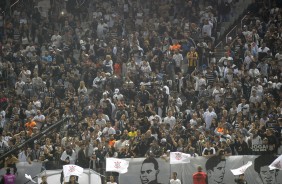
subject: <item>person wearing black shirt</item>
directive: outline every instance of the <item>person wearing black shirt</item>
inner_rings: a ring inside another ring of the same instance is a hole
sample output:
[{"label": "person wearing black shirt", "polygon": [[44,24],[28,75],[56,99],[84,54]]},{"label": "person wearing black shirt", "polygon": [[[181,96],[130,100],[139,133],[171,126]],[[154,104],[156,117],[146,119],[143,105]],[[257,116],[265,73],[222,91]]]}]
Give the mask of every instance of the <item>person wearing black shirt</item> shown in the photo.
[{"label": "person wearing black shirt", "polygon": [[267,130],[266,128],[266,134],[265,138],[267,138],[268,142],[268,148],[270,152],[275,153],[277,150],[277,140],[273,133],[274,133],[273,130],[268,128]]},{"label": "person wearing black shirt", "polygon": [[138,93],[139,99],[142,103],[144,105],[148,103],[149,101],[150,93],[146,90],[144,85],[141,85],[140,88],[140,92]]},{"label": "person wearing black shirt", "polygon": [[141,140],[137,143],[136,148],[136,152],[138,157],[144,157],[146,153],[149,148],[149,145],[145,138],[145,136],[143,133],[141,136]]},{"label": "person wearing black shirt", "polygon": [[83,168],[88,168],[89,166],[89,162],[88,151],[83,143],[80,146],[80,151],[79,149],[78,154],[77,165]]},{"label": "person wearing black shirt", "polygon": [[244,137],[243,136],[239,136],[237,143],[236,142],[235,147],[238,153],[238,155],[248,155],[249,153],[249,148],[247,144],[244,140]]}]

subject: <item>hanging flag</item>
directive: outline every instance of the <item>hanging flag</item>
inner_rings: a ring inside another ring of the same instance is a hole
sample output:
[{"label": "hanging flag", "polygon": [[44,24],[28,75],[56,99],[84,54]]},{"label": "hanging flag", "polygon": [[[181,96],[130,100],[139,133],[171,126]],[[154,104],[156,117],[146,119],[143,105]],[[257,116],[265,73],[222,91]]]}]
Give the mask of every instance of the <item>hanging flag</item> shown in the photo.
[{"label": "hanging flag", "polygon": [[129,161],[124,160],[120,159],[112,158],[106,158],[106,171],[109,172],[117,172],[123,174],[128,172]]},{"label": "hanging flag", "polygon": [[83,168],[76,165],[71,165],[71,164],[69,165],[64,165],[63,167],[64,177],[68,177],[72,175],[79,176],[83,173]]},{"label": "hanging flag", "polygon": [[247,164],[244,165],[236,169],[231,169],[231,171],[233,174],[234,175],[239,175],[244,174],[244,173],[248,167],[249,167],[253,164],[252,163],[251,161],[248,161]]},{"label": "hanging flag", "polygon": [[30,175],[25,174],[25,178],[34,183],[36,183]]},{"label": "hanging flag", "polygon": [[190,159],[191,155],[190,154],[186,154],[181,152],[170,152],[170,164],[175,164],[186,163],[190,163]]},{"label": "hanging flag", "polygon": [[270,170],[272,170],[277,169],[282,170],[282,155],[279,156],[279,157],[272,162],[269,166]]}]

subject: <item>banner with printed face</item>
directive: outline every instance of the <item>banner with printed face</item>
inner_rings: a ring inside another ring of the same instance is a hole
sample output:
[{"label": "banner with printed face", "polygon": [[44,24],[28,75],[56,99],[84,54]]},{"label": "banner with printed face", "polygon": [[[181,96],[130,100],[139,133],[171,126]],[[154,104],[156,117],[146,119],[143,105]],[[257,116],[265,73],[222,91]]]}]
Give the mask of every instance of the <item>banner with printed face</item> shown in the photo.
[{"label": "banner with printed face", "polygon": [[276,170],[270,170],[269,166],[278,156],[262,155],[260,156],[231,156],[227,157],[215,156],[207,158],[205,157],[195,157],[190,159],[190,163],[176,164],[170,165],[169,159],[164,159],[160,158],[156,159],[147,159],[143,158],[131,159],[126,159],[130,162],[129,165],[128,172],[124,174],[120,174],[119,179],[120,183],[126,183],[145,184],[150,183],[163,184],[167,184],[173,172],[177,172],[177,178],[181,179],[182,183],[193,183],[192,178],[192,174],[196,172],[198,166],[202,166],[204,172],[208,173],[209,184],[236,184],[235,179],[238,179],[238,176],[234,176],[231,171],[231,169],[236,169],[241,167],[251,161],[252,165],[246,169],[245,174],[245,178],[248,184],[282,184],[282,171]]},{"label": "banner with printed face", "polygon": [[153,159],[137,158],[135,159],[125,159],[130,162],[129,163],[128,172],[124,174],[120,174],[119,179],[119,183],[125,183],[123,184],[130,183],[139,184],[148,183],[152,181],[158,181],[158,183],[168,183],[167,181],[169,180],[170,174],[170,167],[169,160],[165,160],[160,158],[156,159]]}]

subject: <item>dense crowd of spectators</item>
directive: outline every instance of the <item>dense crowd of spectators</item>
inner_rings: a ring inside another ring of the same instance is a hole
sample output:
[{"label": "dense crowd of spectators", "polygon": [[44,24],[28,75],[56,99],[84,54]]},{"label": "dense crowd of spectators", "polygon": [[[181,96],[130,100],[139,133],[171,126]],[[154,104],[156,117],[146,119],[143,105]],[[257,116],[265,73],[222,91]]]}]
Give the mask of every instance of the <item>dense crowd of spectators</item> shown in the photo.
[{"label": "dense crowd of spectators", "polygon": [[216,30],[221,21],[227,21],[232,14],[236,1],[219,1],[143,0],[88,1],[70,0],[51,1],[51,9],[46,15],[34,0],[27,3],[18,5],[10,14],[6,13],[1,24],[0,43],[1,60],[0,65],[0,115],[0,125],[1,129],[0,144],[1,153],[13,148],[63,118],[67,118],[66,124],[23,148],[17,155],[11,156],[1,163],[8,165],[17,161],[44,161],[53,167],[59,162],[64,151],[74,150],[74,163],[86,168],[90,166],[103,174],[106,157],[126,158],[152,156],[161,157],[171,151],[178,151],[197,156],[211,156],[219,153],[227,155],[271,154],[282,154],[281,141],[281,62],[282,56],[281,39],[282,34],[281,23],[282,11],[277,4],[261,6],[254,2],[249,8],[249,13],[246,24],[238,32],[237,37],[228,39],[223,57],[219,60],[214,57],[214,44],[216,40]]}]

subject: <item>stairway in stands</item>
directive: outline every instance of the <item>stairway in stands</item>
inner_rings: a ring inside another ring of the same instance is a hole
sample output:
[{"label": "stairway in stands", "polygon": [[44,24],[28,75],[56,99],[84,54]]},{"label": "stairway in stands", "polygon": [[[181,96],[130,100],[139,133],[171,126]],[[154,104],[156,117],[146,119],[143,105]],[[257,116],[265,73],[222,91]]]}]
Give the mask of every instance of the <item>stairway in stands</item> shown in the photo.
[{"label": "stairway in stands", "polygon": [[230,18],[228,22],[222,22],[220,26],[218,27],[217,34],[218,38],[220,37],[222,38],[221,42],[216,49],[216,51],[215,56],[217,61],[222,57],[224,56],[225,36],[233,27],[230,26],[234,25],[234,22],[239,21],[239,25],[240,24],[240,20],[239,19],[249,5],[250,3],[251,5],[252,0],[239,0],[233,9],[233,16],[230,16]]}]

